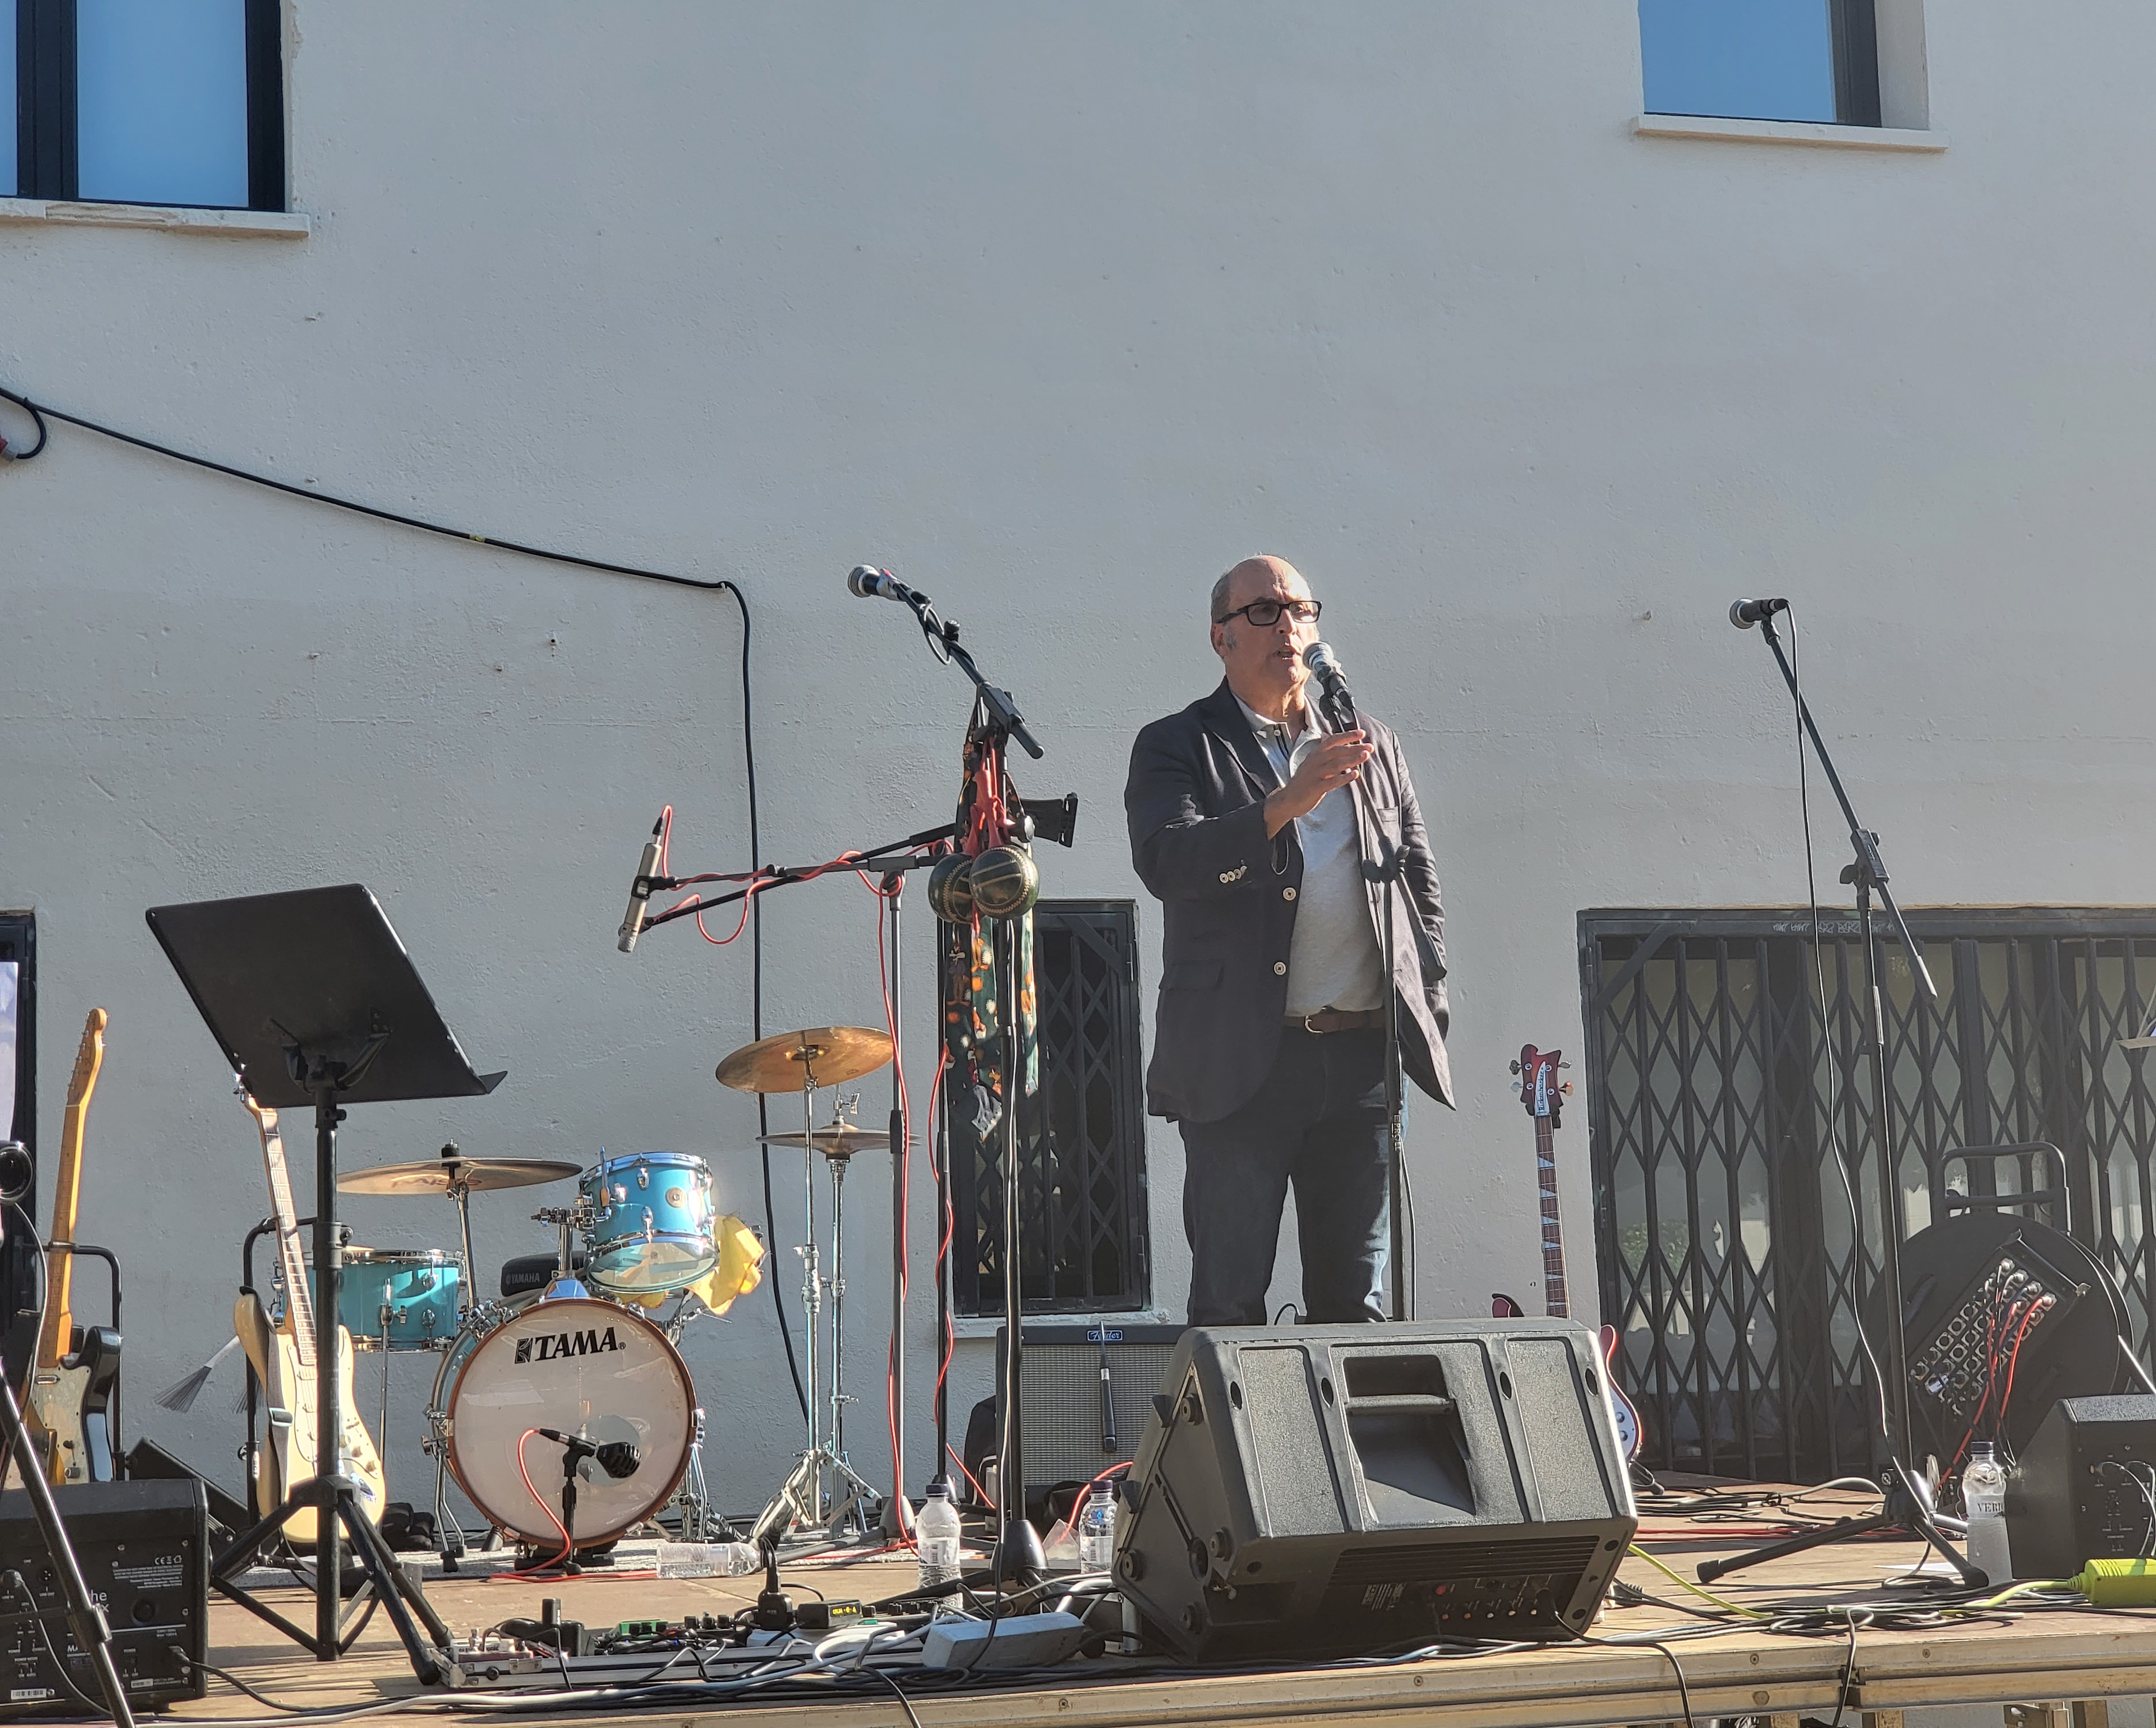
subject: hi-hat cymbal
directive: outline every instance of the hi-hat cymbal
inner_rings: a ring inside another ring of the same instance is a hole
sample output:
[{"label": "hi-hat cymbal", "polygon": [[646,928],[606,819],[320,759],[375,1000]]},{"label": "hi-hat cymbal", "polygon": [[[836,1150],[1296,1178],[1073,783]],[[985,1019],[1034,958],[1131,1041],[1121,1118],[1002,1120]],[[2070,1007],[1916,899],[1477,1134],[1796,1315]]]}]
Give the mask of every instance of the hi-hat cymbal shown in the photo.
[{"label": "hi-hat cymbal", "polygon": [[340,1191],[370,1195],[401,1196],[448,1193],[458,1186],[474,1192],[549,1183],[581,1175],[582,1165],[559,1160],[522,1159],[471,1160],[459,1158],[429,1160],[364,1168],[342,1175],[336,1184]]},{"label": "hi-hat cymbal", "polygon": [[813,1085],[823,1088],[860,1077],[891,1060],[893,1041],[885,1031],[850,1026],[808,1029],[772,1036],[736,1049],[720,1062],[715,1074],[720,1083],[734,1089],[758,1093],[798,1093]]},{"label": "hi-hat cymbal", "polygon": [[813,1139],[798,1131],[768,1134],[759,1137],[761,1144],[798,1148],[812,1143],[815,1149],[829,1157],[846,1157],[860,1151],[882,1151],[889,1149],[890,1140],[888,1132],[859,1129],[852,1124],[841,1123],[819,1127],[814,1131]]}]

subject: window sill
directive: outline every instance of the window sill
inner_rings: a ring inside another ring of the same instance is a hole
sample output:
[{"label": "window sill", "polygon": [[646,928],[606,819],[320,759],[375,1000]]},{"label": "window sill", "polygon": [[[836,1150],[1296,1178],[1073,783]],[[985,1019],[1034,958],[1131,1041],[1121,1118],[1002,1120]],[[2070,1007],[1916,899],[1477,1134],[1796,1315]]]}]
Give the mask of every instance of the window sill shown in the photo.
[{"label": "window sill", "polygon": [[1881,152],[1943,152],[1948,147],[1946,135],[1938,131],[1845,126],[1823,123],[1644,114],[1635,119],[1633,130],[1637,136],[1733,141]]},{"label": "window sill", "polygon": [[0,198],[0,223],[38,223],[158,229],[237,236],[305,238],[311,233],[311,217],[305,213],[199,208]]},{"label": "window sill", "polygon": [[[1027,1325],[1154,1325],[1181,1323],[1178,1318],[1155,1308],[1104,1314],[1057,1314],[1027,1315]],[[1002,1316],[952,1316],[953,1332],[957,1340],[993,1340],[1004,1325]]]}]

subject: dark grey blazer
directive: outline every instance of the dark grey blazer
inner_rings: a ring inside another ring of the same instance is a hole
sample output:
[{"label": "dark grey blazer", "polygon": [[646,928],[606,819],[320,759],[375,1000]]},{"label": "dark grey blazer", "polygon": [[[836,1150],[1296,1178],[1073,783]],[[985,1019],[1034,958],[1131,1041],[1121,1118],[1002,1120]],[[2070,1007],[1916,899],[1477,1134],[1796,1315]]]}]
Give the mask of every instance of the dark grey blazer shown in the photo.
[{"label": "dark grey blazer", "polygon": [[[1125,794],[1134,867],[1163,907],[1163,964],[1147,1088],[1150,1113],[1204,1123],[1221,1119],[1250,1099],[1271,1068],[1285,1018],[1287,961],[1304,862],[1293,823],[1267,842],[1261,802],[1278,780],[1225,681],[1210,696],[1145,728],[1136,739]],[[1450,1106],[1453,1102],[1444,1039],[1448,1024],[1440,890],[1403,752],[1389,728],[1362,716],[1375,749],[1363,775],[1376,817],[1405,856],[1396,897],[1395,987],[1402,1001],[1402,1067],[1424,1092]],[[1358,799],[1358,827],[1365,858],[1376,856],[1369,822]],[[1381,888],[1368,890],[1380,941],[1383,934]]]}]

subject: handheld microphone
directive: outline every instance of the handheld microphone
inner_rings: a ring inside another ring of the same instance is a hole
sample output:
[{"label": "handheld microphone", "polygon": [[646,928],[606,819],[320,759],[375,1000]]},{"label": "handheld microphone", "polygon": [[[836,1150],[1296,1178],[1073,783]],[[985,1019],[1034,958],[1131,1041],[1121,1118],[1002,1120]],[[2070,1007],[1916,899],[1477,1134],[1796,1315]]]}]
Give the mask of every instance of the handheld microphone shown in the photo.
[{"label": "handheld microphone", "polygon": [[626,913],[619,932],[619,950],[624,954],[632,952],[647,917],[654,875],[658,867],[665,818],[663,812],[643,851],[636,875],[633,877]]},{"label": "handheld microphone", "polygon": [[1338,716],[1346,716],[1355,706],[1342,666],[1333,651],[1323,641],[1312,642],[1303,651],[1302,658],[1306,668],[1318,679],[1325,696]]},{"label": "handheld microphone", "polygon": [[1732,603],[1728,615],[1732,624],[1739,629],[1748,629],[1776,613],[1789,610],[1789,601],[1782,597],[1757,600],[1741,599]]},{"label": "handheld microphone", "polygon": [[911,604],[919,597],[886,572],[865,565],[855,567],[845,580],[849,591],[860,598],[882,598]]}]

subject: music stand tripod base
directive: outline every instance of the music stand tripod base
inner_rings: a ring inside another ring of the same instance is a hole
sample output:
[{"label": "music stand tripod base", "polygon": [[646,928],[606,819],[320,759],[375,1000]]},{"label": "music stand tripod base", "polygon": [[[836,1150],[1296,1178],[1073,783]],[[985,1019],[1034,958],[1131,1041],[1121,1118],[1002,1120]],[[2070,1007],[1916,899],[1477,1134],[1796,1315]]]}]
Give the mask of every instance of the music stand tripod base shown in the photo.
[{"label": "music stand tripod base", "polygon": [[[145,917],[233,1070],[257,1103],[272,1106],[313,1105],[316,1125],[316,1310],[328,1321],[318,1340],[316,1462],[330,1470],[291,1485],[282,1503],[213,1561],[212,1585],[325,1662],[338,1659],[358,1635],[341,1602],[343,1545],[347,1540],[367,1580],[352,1608],[356,1616],[371,1595],[381,1602],[424,1684],[454,1679],[450,1631],[358,1506],[357,1484],[338,1468],[343,1436],[338,1314],[343,1251],[336,1222],[336,1134],[350,1103],[486,1095],[504,1077],[475,1073],[374,897],[361,884],[150,908]],[[299,1512],[316,1510],[316,1629],[306,1633],[233,1581]]]}]

